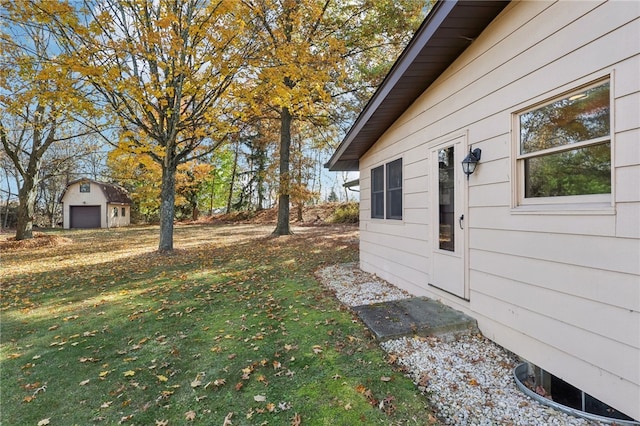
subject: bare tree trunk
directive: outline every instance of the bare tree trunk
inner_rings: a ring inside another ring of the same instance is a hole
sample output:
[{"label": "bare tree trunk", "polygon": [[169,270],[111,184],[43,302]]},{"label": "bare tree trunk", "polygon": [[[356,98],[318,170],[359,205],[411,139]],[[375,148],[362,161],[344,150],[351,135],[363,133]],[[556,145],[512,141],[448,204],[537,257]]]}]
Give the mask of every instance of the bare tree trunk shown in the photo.
[{"label": "bare tree trunk", "polygon": [[158,252],[168,252],[173,250],[173,233],[175,206],[175,182],[176,166],[170,161],[165,161],[162,170],[162,180],[160,212],[160,236]]},{"label": "bare tree trunk", "polygon": [[297,213],[297,222],[303,222],[303,203],[297,203],[297,209],[296,207]]},{"label": "bare tree trunk", "polygon": [[11,185],[9,181],[9,174],[7,170],[5,170],[5,174],[7,182],[8,191],[7,192],[7,199],[5,213],[2,228],[7,228],[8,220],[9,213],[10,201],[12,195],[11,190]]},{"label": "bare tree trunk", "polygon": [[35,181],[31,175],[26,174],[23,183],[18,193],[19,201],[19,206],[17,214],[17,226],[15,240],[22,240],[33,238],[33,222],[35,214],[35,203],[37,195],[37,189],[35,183]]},{"label": "bare tree trunk", "polygon": [[290,159],[291,129],[292,117],[288,108],[284,107],[281,113],[280,146],[279,177],[279,191],[277,228],[273,231],[273,235],[288,235],[292,234],[290,227],[290,180],[289,165]]},{"label": "bare tree trunk", "polygon": [[215,177],[213,177],[211,183],[210,201],[210,205],[209,214],[212,215],[213,215],[215,191],[215,181],[216,183]]},{"label": "bare tree trunk", "polygon": [[227,200],[226,213],[230,213],[235,182],[237,170],[237,163],[239,152],[238,154],[239,149],[239,145],[240,144],[236,143],[234,154],[234,160],[230,185],[229,192]]}]

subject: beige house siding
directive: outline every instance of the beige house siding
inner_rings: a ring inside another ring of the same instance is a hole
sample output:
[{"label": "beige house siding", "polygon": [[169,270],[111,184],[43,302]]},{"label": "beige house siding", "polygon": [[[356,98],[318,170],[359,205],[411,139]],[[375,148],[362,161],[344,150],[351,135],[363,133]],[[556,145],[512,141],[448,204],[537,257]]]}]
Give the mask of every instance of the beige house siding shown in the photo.
[{"label": "beige house siding", "polygon": [[[100,206],[100,228],[122,227],[130,225],[130,216],[131,214],[130,205],[116,204],[108,203],[107,199],[104,192],[96,182],[90,180],[90,192],[80,192],[80,182],[73,183],[68,186],[62,197],[63,217],[63,228],[68,230],[71,226],[71,216],[70,211],[72,206]],[[114,214],[114,208],[118,209],[117,217]],[[122,209],[125,208],[125,216],[122,216]]]},{"label": "beige house siding", "polygon": [[[508,349],[635,418],[640,418],[640,2],[530,2],[513,2],[438,80],[418,99],[360,160],[361,212],[360,266],[416,294],[439,299],[476,317],[483,333]],[[612,99],[612,201],[590,207],[582,205],[546,208],[518,206],[515,162],[514,113],[605,76],[610,76]],[[433,235],[429,189],[429,143],[463,137],[467,144],[482,149],[482,162],[469,182],[465,208],[468,301],[429,286]],[[403,221],[370,219],[370,169],[398,158],[403,158]]]},{"label": "beige house siding", "polygon": [[[130,206],[124,206],[120,204],[110,204],[110,202],[107,206],[108,218],[108,223],[106,224],[108,228],[128,226],[130,223]],[[114,209],[117,209],[117,215],[114,214]],[[123,208],[125,211],[125,216],[122,215]]]}]

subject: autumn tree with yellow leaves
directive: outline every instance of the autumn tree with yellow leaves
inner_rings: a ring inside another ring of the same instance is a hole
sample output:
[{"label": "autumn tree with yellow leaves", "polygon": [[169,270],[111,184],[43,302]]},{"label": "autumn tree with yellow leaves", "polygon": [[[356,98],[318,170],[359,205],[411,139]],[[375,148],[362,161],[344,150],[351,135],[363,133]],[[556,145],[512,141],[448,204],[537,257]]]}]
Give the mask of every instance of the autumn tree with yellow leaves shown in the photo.
[{"label": "autumn tree with yellow leaves", "polygon": [[[32,23],[30,16],[38,16],[37,23],[54,35],[61,52],[53,61],[69,76],[89,84],[99,96],[95,98],[115,118],[119,131],[112,142],[131,155],[150,158],[161,169],[159,251],[173,250],[173,224],[176,200],[176,173],[179,165],[207,157],[226,141],[227,136],[239,131],[239,121],[246,128],[269,120],[268,128],[278,127],[279,148],[278,221],[274,234],[288,234],[290,196],[305,197],[310,194],[294,188],[290,167],[292,131],[305,128],[309,133],[296,133],[297,140],[314,139],[328,127],[344,128],[382,78],[426,11],[424,2],[416,0],[356,0],[347,2],[319,0],[269,2],[265,0],[87,0],[71,2],[64,0],[20,0],[25,22]],[[305,126],[292,126],[295,121],[304,122]],[[299,186],[303,181],[299,173],[296,177]]]},{"label": "autumn tree with yellow leaves", "polygon": [[425,12],[425,2],[415,0],[379,1],[357,0],[347,2],[327,0],[284,0],[277,2],[266,0],[242,0],[242,4],[248,9],[248,22],[253,24],[258,53],[252,59],[245,89],[249,92],[254,116],[261,120],[276,120],[279,124],[279,165],[278,218],[274,235],[285,235],[291,233],[289,222],[291,197],[294,187],[290,167],[293,123],[297,120],[312,123],[304,128],[339,126],[348,118],[335,112],[350,109],[349,102],[356,108],[362,105],[358,101],[358,90],[377,85],[393,60],[412,34]]},{"label": "autumn tree with yellow leaves", "polygon": [[148,156],[161,167],[159,252],[171,251],[173,247],[173,226],[175,207],[176,172],[179,165],[208,155],[225,142],[227,135],[235,131],[238,109],[231,100],[231,95],[252,44],[244,30],[245,21],[237,2],[200,0],[105,0],[98,2],[86,0],[83,8],[69,5],[61,0],[41,0],[40,7],[51,11],[50,25],[70,59],[69,66],[91,83],[118,121],[122,146],[134,154]]},{"label": "autumn tree with yellow leaves", "polygon": [[[162,175],[161,166],[148,155],[144,154],[137,154],[119,147],[109,152],[107,159],[107,164],[114,179],[119,182],[130,192],[135,208],[135,212],[146,222],[154,222],[159,218]],[[175,200],[176,216],[183,219],[189,216],[194,220],[198,219],[199,211],[198,202],[206,182],[215,167],[206,159],[193,159],[178,166],[176,172]]]},{"label": "autumn tree with yellow leaves", "polygon": [[95,119],[98,115],[93,103],[89,101],[86,84],[67,66],[50,31],[42,25],[48,14],[28,1],[17,0],[3,3],[0,9],[0,111],[0,145],[17,176],[19,205],[17,217],[16,241],[33,238],[33,223],[39,186],[50,177],[56,177],[81,156],[94,150],[95,145],[82,138],[93,131],[84,125]]}]

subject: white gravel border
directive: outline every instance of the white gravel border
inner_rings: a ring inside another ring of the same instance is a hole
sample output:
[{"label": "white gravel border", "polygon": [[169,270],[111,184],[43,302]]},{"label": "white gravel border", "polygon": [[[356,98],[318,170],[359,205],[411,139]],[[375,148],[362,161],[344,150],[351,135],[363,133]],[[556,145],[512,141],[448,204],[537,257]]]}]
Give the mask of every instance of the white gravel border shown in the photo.
[{"label": "white gravel border", "polygon": [[[571,416],[540,404],[522,393],[516,386],[512,371],[519,362],[514,355],[480,335],[462,336],[457,341],[446,341],[436,338],[405,337],[381,343],[381,347],[404,368],[417,386],[429,399],[437,414],[446,424],[457,425],[581,425],[598,425],[599,423]],[[334,291],[338,299],[347,306],[355,306],[407,298],[412,296],[376,276],[361,271],[355,263],[330,266],[317,271],[317,277],[324,286]]]}]

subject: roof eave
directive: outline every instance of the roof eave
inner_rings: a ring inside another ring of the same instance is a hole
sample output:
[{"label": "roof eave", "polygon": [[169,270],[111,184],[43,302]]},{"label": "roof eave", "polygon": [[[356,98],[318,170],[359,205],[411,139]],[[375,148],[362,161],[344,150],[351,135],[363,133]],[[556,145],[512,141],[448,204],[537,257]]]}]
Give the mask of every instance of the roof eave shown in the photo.
[{"label": "roof eave", "polygon": [[[500,12],[509,1],[480,1],[438,0],[409,43],[354,123],[330,159],[324,166],[332,171],[359,171],[359,159],[402,114],[468,46]],[[417,58],[432,58],[426,47],[434,41],[444,41],[450,45],[444,45],[444,52],[439,55],[438,62],[421,64],[415,64]],[[455,16],[456,8],[483,8],[483,14],[465,19]],[[446,33],[453,29],[453,34],[437,35],[439,30]]]}]

